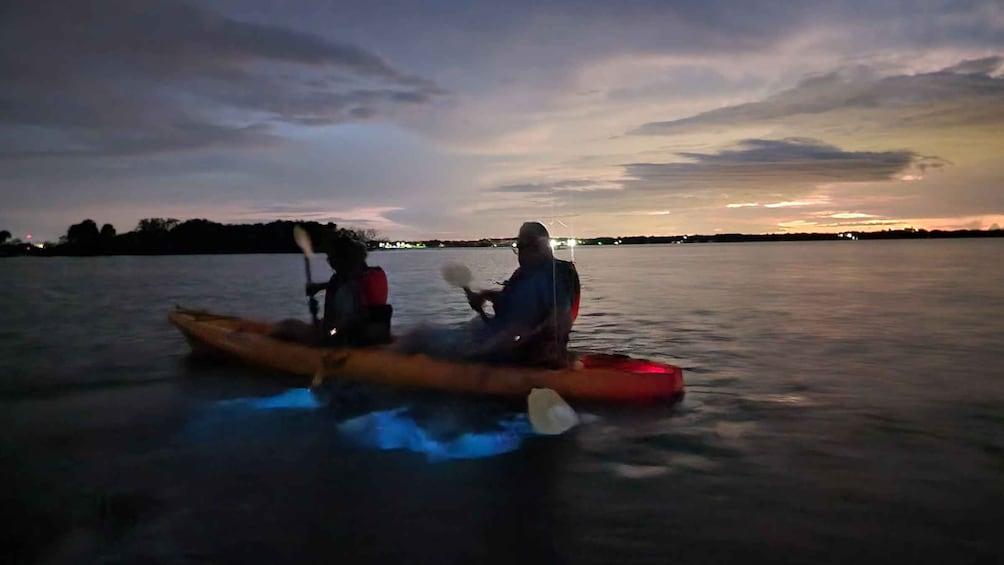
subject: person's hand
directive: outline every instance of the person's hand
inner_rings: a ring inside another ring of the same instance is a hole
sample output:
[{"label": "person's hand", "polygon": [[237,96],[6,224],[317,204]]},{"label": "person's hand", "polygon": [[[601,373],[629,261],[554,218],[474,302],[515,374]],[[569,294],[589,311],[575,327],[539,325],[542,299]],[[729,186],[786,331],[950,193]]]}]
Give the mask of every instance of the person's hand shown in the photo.
[{"label": "person's hand", "polygon": [[472,309],[479,312],[483,311],[484,305],[486,298],[483,292],[475,292],[465,286],[464,290],[468,300],[468,302]]},{"label": "person's hand", "polygon": [[325,285],[322,283],[307,283],[305,286],[305,296],[312,296],[321,290],[325,289]]}]

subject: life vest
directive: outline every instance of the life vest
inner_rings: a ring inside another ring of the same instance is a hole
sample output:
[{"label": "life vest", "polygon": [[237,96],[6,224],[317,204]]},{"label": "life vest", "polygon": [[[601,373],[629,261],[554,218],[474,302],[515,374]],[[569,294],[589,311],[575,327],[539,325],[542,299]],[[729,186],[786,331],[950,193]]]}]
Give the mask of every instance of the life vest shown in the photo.
[{"label": "life vest", "polygon": [[388,280],[386,275],[382,268],[378,266],[373,266],[366,269],[362,276],[361,285],[362,301],[368,306],[386,305],[388,298]]},{"label": "life vest", "polygon": [[579,277],[573,262],[555,259],[556,267],[556,275],[561,278],[561,281],[571,295],[570,317],[572,322],[576,320],[579,310],[581,294],[581,287]]},{"label": "life vest", "polygon": [[391,331],[390,327],[393,311],[392,306],[388,304],[388,279],[382,268],[378,266],[366,268],[361,279],[361,297],[367,311],[367,320],[363,329],[363,335],[360,341],[361,345],[385,343],[391,341]]},{"label": "life vest", "polygon": [[[388,282],[386,274],[380,266],[366,268],[358,280],[358,302],[365,312],[364,318],[359,320],[359,324],[351,328],[339,328],[339,333],[327,342],[333,345],[352,345],[361,346],[385,343],[391,340],[390,327],[393,310],[388,302]],[[339,286],[336,275],[330,280],[325,299],[325,330],[330,331],[329,320],[334,318],[335,296]]]}]

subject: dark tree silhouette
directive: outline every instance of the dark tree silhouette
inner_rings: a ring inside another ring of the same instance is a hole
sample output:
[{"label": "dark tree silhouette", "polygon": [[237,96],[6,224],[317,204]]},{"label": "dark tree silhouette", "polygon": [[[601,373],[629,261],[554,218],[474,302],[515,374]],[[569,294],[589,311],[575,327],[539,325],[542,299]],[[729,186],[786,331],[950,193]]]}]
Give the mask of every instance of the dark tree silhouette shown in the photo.
[{"label": "dark tree silhouette", "polygon": [[141,232],[159,232],[170,231],[179,224],[179,220],[172,218],[147,218],[139,221],[136,231]]},{"label": "dark tree silhouette", "polygon": [[12,235],[9,231],[5,230],[0,230],[0,245],[4,244],[10,239]]},{"label": "dark tree silhouette", "polygon": [[377,247],[380,242],[387,242],[386,238],[382,237],[377,230],[370,228],[363,229],[359,228],[353,229],[349,228],[344,230],[351,237],[366,244],[368,248],[373,249]]},{"label": "dark tree silhouette", "polygon": [[117,232],[112,224],[107,223],[102,226],[100,232],[100,236],[102,240],[110,240],[116,237]]},{"label": "dark tree silhouette", "polygon": [[89,218],[80,223],[72,225],[68,230],[67,235],[67,241],[71,244],[83,246],[90,246],[97,242],[100,236],[98,228],[95,222]]}]

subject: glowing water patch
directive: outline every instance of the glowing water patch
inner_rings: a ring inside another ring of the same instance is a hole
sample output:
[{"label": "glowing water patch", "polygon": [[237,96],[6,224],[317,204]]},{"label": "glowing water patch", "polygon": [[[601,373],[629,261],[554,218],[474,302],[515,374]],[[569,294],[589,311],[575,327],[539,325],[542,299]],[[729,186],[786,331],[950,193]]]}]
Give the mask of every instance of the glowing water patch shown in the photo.
[{"label": "glowing water patch", "polygon": [[284,428],[274,426],[272,418],[257,418],[250,420],[246,419],[256,412],[280,410],[285,411],[312,411],[325,406],[308,388],[295,388],[276,395],[265,397],[249,397],[220,400],[214,402],[185,425],[185,436],[198,441],[219,441],[223,438],[232,439],[239,429],[241,434],[259,434],[271,431],[278,434],[284,433]]},{"label": "glowing water patch", "polygon": [[339,430],[359,444],[385,450],[404,449],[424,454],[432,461],[455,459],[469,459],[489,457],[513,451],[519,448],[524,438],[533,433],[532,428],[525,416],[521,415],[497,422],[501,429],[483,432],[468,432],[451,439],[437,439],[406,414],[406,407],[392,410],[378,411],[345,421],[339,425]]},{"label": "glowing water patch", "polygon": [[[395,450],[402,449],[425,454],[430,461],[483,458],[490,457],[514,451],[520,447],[525,437],[535,434],[526,414],[521,414],[497,421],[495,429],[477,432],[472,431],[446,438],[438,437],[413,419],[408,413],[407,406],[391,410],[376,411],[341,422],[336,426],[340,433],[359,445],[384,450]],[[307,388],[296,388],[274,396],[258,398],[240,398],[218,402],[219,406],[265,410],[314,410],[325,405]]]},{"label": "glowing water patch", "polygon": [[218,404],[225,406],[236,406],[247,407],[257,410],[291,409],[298,410],[320,408],[323,404],[316,397],[309,388],[295,388],[274,396],[261,398],[242,398],[222,401]]}]

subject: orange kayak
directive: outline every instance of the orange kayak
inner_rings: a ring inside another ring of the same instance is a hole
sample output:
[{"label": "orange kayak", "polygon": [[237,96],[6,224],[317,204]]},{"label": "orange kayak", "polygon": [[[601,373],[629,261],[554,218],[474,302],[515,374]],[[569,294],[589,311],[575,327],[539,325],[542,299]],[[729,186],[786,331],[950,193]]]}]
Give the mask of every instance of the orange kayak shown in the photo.
[{"label": "orange kayak", "polygon": [[525,396],[534,388],[549,388],[570,399],[616,402],[628,402],[672,400],[681,396],[684,390],[682,370],[675,366],[621,355],[577,353],[575,367],[563,369],[487,364],[439,359],[420,354],[406,354],[384,347],[356,348],[321,348],[283,341],[268,336],[272,327],[270,323],[185,309],[175,308],[168,318],[184,335],[195,350],[221,353],[253,365],[311,378],[370,382],[403,387],[424,388],[465,393],[508,396]]}]

